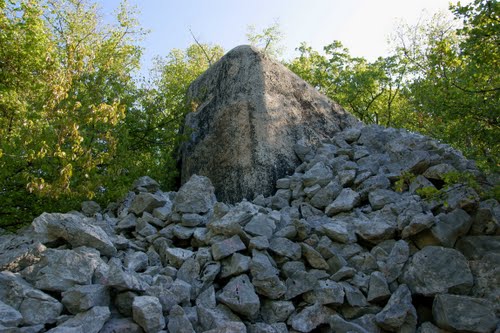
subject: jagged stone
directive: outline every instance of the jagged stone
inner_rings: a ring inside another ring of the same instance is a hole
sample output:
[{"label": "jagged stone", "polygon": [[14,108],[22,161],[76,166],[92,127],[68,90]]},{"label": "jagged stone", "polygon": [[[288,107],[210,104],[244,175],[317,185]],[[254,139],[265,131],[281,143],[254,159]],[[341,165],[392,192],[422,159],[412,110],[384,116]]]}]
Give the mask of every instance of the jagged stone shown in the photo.
[{"label": "jagged stone", "polygon": [[260,213],[256,215],[245,225],[244,230],[248,233],[254,236],[264,236],[269,239],[272,237],[273,233],[276,228],[274,221],[265,214]]},{"label": "jagged stone", "polygon": [[367,297],[367,302],[373,302],[371,301],[377,302],[389,298],[391,294],[387,281],[385,277],[382,273],[378,272],[373,272],[370,276],[369,287]]},{"label": "jagged stone", "polygon": [[335,220],[335,222],[328,223],[321,226],[320,230],[334,242],[345,243],[356,241],[356,237],[353,231],[351,230],[346,222],[339,220]]},{"label": "jagged stone", "polygon": [[195,175],[190,176],[189,181],[186,177],[185,183],[179,190],[175,198],[173,208],[174,211],[184,213],[206,213],[212,209],[216,201],[214,190],[211,180],[206,177]]},{"label": "jagged stone", "polygon": [[400,283],[406,283],[413,293],[420,294],[427,296],[432,296],[439,293],[453,292],[458,293],[467,293],[471,288],[473,284],[473,278],[470,269],[464,256],[459,252],[453,249],[433,246],[428,246],[414,254],[406,266],[400,279]]},{"label": "jagged stone", "polygon": [[110,302],[110,297],[109,292],[105,286],[99,285],[92,285],[76,286],[67,290],[62,293],[62,302],[68,311],[74,314],[86,311],[95,306],[109,306]]},{"label": "jagged stone", "polygon": [[74,214],[44,213],[33,221],[33,227],[36,232],[40,233],[50,241],[54,241],[58,239],[63,239],[74,247],[86,246],[94,248],[98,250],[104,255],[111,256],[115,255],[117,251],[106,233],[99,227],[85,222],[82,218]]},{"label": "jagged stone", "polygon": [[7,270],[11,272],[18,272],[40,261],[44,252],[47,248],[39,242],[35,242],[28,236],[6,235],[2,235],[0,238],[0,271]]},{"label": "jagged stone", "polygon": [[73,250],[64,250],[48,249],[44,253],[42,260],[36,264],[34,282],[36,288],[49,291],[63,291],[76,285],[91,284],[94,272],[99,265],[103,264],[98,251],[90,248],[81,247]]},{"label": "jagged stone", "polygon": [[146,333],[150,333],[157,332],[161,330],[165,327],[165,320],[162,312],[162,308],[160,302],[157,297],[149,296],[139,296],[134,298],[132,308],[134,321],[142,327]]},{"label": "jagged stone", "polygon": [[129,211],[134,213],[139,216],[144,212],[152,213],[155,208],[161,207],[165,205],[167,201],[164,197],[154,194],[147,192],[142,192],[136,195],[131,204],[129,208]]},{"label": "jagged stone", "polygon": [[317,285],[318,281],[316,277],[312,274],[308,272],[302,271],[295,271],[286,281],[286,287],[287,289],[285,295],[285,299],[289,300],[297,296],[314,289]]},{"label": "jagged stone", "polygon": [[335,315],[330,316],[329,321],[330,328],[331,328],[333,332],[343,332],[364,333],[369,333],[369,332],[359,325],[355,323],[347,321],[337,314],[333,314]]},{"label": "jagged stone", "polygon": [[113,258],[108,262],[109,268],[107,280],[107,286],[112,287],[120,291],[128,290],[133,291],[145,291],[149,285],[136,273],[131,271],[124,271],[120,261]]},{"label": "jagged stone", "polygon": [[340,284],[343,288],[345,293],[346,300],[349,305],[353,307],[361,307],[368,306],[368,303],[365,296],[363,294],[358,288],[346,282],[340,282]]},{"label": "jagged stone", "polygon": [[289,301],[269,300],[264,300],[263,305],[262,303],[261,311],[263,318],[267,323],[271,324],[279,322],[285,322],[292,313],[294,312],[295,308],[293,302]]},{"label": "jagged stone", "polygon": [[299,312],[290,316],[287,322],[294,329],[300,332],[310,332],[322,324],[328,323],[329,317],[335,313],[332,309],[326,307],[319,304],[314,304],[306,307]]},{"label": "jagged stone", "polygon": [[81,204],[81,210],[83,214],[89,217],[93,217],[95,214],[100,212],[101,211],[101,207],[100,206],[97,202],[93,201],[83,201]]},{"label": "jagged stone", "polygon": [[238,235],[234,235],[233,237],[223,240],[212,245],[211,249],[214,260],[219,260],[233,254],[234,253],[246,249],[245,243],[243,243]]},{"label": "jagged stone", "polygon": [[255,293],[255,289],[247,275],[243,274],[231,279],[227,285],[223,289],[222,293],[217,296],[218,301],[222,302],[235,312],[250,318],[258,313],[260,306],[260,301],[258,295]]},{"label": "jagged stone", "polygon": [[55,333],[68,333],[75,332],[96,333],[100,332],[105,323],[110,316],[110,310],[106,307],[96,306],[85,312],[79,313],[75,316],[67,320],[61,324],[46,332]]},{"label": "jagged stone", "polygon": [[172,308],[168,317],[168,323],[167,328],[170,333],[195,333],[195,332],[190,321],[186,315],[182,307],[177,305]]},{"label": "jagged stone", "polygon": [[269,249],[273,252],[281,256],[289,258],[293,260],[300,259],[301,255],[301,248],[299,244],[293,242],[286,238],[282,237],[278,237],[271,239]]},{"label": "jagged stone", "polygon": [[390,252],[386,260],[379,265],[380,270],[384,274],[386,279],[388,283],[391,283],[397,279],[401,274],[405,265],[409,258],[410,250],[407,242],[403,240],[400,240],[395,243]]},{"label": "jagged stone", "polygon": [[432,310],[435,321],[439,327],[451,331],[461,331],[487,333],[493,331],[497,325],[498,320],[490,303],[485,300],[466,296],[446,294],[440,294],[435,297]]},{"label": "jagged stone", "polygon": [[409,289],[406,285],[400,285],[396,291],[391,296],[387,304],[382,311],[377,314],[375,318],[378,325],[384,329],[394,332],[414,332],[417,324],[417,314],[412,302],[411,293]]},{"label": "jagged stone", "polygon": [[155,180],[148,176],[142,176],[133,182],[132,187],[133,190],[139,192],[147,192],[154,193],[158,191],[160,187],[159,183],[155,181]]},{"label": "jagged stone", "polygon": [[467,234],[472,224],[471,216],[461,209],[457,209],[447,214],[441,214],[436,217],[435,224],[428,230],[414,237],[416,244],[421,248],[430,245],[435,245],[447,247],[454,247],[455,243],[458,238]]},{"label": "jagged stone", "polygon": [[303,255],[306,259],[310,266],[317,269],[322,269],[327,270],[329,269],[329,265],[321,255],[321,254],[317,252],[314,248],[309,245],[305,243],[301,243],[301,247]]},{"label": "jagged stone", "polygon": [[500,235],[500,205],[497,200],[493,199],[489,199],[479,203],[479,206],[473,217],[472,226],[470,232],[471,235]]},{"label": "jagged stone", "polygon": [[22,322],[23,318],[22,314],[18,311],[12,307],[6,304],[0,300],[0,325],[4,325],[10,327],[16,327]]},{"label": "jagged stone", "polygon": [[222,262],[221,277],[224,278],[241,274],[249,271],[250,267],[251,258],[238,253],[234,253],[231,257],[226,259]]},{"label": "jagged stone", "polygon": [[319,280],[317,287],[313,290],[308,292],[303,295],[304,300],[311,304],[315,304],[316,303],[324,305],[331,305],[329,304],[338,305],[343,304],[344,298],[345,293],[343,287],[338,283],[328,279],[326,280]]},{"label": "jagged stone", "polygon": [[326,207],[325,212],[328,216],[332,216],[341,212],[346,212],[351,210],[360,203],[360,195],[355,191],[349,188],[344,188],[339,194],[337,198],[330,204]]},{"label": "jagged stone", "polygon": [[375,210],[381,209],[382,208],[388,204],[396,202],[399,198],[400,196],[401,195],[393,191],[385,189],[377,189],[374,191],[369,193],[368,197],[371,207]]},{"label": "jagged stone", "polygon": [[141,327],[130,319],[128,318],[110,318],[103,326],[99,333],[116,333],[120,332],[135,333],[144,333]]}]

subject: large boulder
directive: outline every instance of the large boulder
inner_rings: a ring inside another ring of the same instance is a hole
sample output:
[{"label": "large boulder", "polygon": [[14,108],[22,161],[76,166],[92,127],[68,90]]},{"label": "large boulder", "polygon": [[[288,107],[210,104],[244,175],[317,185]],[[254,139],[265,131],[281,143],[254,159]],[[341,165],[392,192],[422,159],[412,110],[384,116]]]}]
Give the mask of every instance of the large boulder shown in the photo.
[{"label": "large boulder", "polygon": [[194,174],[208,176],[214,184],[216,196],[220,201],[234,203],[244,198],[253,199],[256,194],[270,195],[273,191],[276,180],[292,172],[300,162],[294,150],[294,146],[299,140],[306,145],[313,144],[357,123],[354,117],[346,112],[337,104],[328,99],[282,65],[250,46],[239,46],[229,52],[190,85],[188,96],[192,112],[187,115],[185,123],[185,131],[190,134],[190,139],[182,146],[182,163],[181,180],[183,184]]}]

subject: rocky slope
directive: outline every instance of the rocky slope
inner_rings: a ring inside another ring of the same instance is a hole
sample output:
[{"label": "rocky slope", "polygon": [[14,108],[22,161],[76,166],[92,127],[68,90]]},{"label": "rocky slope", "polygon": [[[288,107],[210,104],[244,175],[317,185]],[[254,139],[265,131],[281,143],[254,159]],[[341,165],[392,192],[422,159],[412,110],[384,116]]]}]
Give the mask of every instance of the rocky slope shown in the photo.
[{"label": "rocky slope", "polygon": [[157,182],[147,177],[137,180],[126,198],[103,209],[93,202],[83,202],[81,212],[43,214],[32,222],[32,226],[16,235],[0,236],[0,332],[242,332],[265,333],[302,332],[497,332],[500,309],[500,205],[493,199],[482,201],[474,189],[460,183],[440,191],[441,195],[425,200],[417,194],[419,188],[442,187],[444,175],[451,170],[479,174],[473,164],[451,148],[420,135],[372,126],[347,129],[324,141],[317,149],[299,144],[293,148],[302,162],[291,176],[277,180],[277,191],[270,197],[258,196],[251,202],[245,200],[233,205],[218,202],[209,178],[194,175],[176,193],[159,191]]}]

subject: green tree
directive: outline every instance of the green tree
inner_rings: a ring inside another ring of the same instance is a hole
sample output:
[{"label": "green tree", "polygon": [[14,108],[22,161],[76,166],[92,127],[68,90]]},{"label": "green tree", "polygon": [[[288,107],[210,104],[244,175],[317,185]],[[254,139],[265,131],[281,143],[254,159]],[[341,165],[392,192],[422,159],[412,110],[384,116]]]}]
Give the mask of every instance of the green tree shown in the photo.
[{"label": "green tree", "polygon": [[499,78],[500,66],[499,48],[500,40],[500,7],[496,1],[476,1],[470,5],[464,6],[457,5],[451,7],[456,19],[461,21],[462,27],[457,28],[457,23],[441,15],[434,16],[431,20],[422,22],[416,26],[403,25],[398,29],[396,52],[410,64],[410,74],[408,78],[409,97],[415,114],[422,120],[420,130],[425,133],[449,143],[464,152],[466,156],[476,159],[483,168],[490,170],[498,169],[500,161],[500,84]]},{"label": "green tree", "polygon": [[251,25],[247,26],[247,32],[246,36],[251,45],[255,46],[261,49],[264,53],[273,57],[277,58],[282,55],[284,49],[281,44],[284,34],[281,29],[279,24],[277,21],[272,25],[263,29],[262,32],[257,32],[255,26]]},{"label": "green tree", "polygon": [[130,141],[126,146],[128,151],[133,151],[137,157],[136,162],[142,164],[135,169],[147,174],[157,180],[166,188],[174,188],[178,175],[177,166],[179,145],[185,138],[181,135],[185,114],[191,110],[186,100],[186,94],[190,83],[194,80],[223,55],[223,49],[219,46],[213,46],[205,44],[193,44],[185,50],[174,49],[165,57],[156,59],[149,81],[145,83],[138,93],[137,104],[127,112],[127,125]]},{"label": "green tree", "polygon": [[120,8],[115,26],[105,26],[101,20],[96,5],[86,0],[24,0],[6,2],[2,0],[0,19],[0,64],[1,68],[0,101],[0,194],[1,225],[7,225],[25,222],[43,210],[74,208],[73,204],[81,199],[107,195],[112,187],[117,164],[118,143],[124,134],[127,104],[131,103],[129,91],[132,84],[132,73],[139,65],[140,49],[137,45],[137,38],[142,34],[125,3]]},{"label": "green tree", "polygon": [[364,58],[351,56],[348,49],[344,47],[341,42],[336,41],[324,47],[324,53],[322,54],[303,43],[298,49],[301,55],[287,64],[289,68],[323,93],[343,106],[365,123],[374,123],[389,126],[402,126],[411,120],[406,117],[402,116],[402,110],[406,109],[407,105],[406,99],[402,93],[404,89],[404,77],[406,70],[406,64],[395,57],[378,58],[375,62],[369,62]]}]

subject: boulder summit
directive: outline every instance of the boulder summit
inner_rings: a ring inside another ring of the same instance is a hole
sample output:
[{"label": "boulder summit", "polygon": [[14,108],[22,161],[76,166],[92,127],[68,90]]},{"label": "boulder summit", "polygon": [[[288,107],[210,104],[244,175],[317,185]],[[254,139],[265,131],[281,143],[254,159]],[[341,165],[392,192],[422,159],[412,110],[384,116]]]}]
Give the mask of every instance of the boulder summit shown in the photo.
[{"label": "boulder summit", "polygon": [[355,125],[358,121],[340,106],[319,93],[312,87],[285,67],[251,46],[244,45],[234,48],[191,84],[187,95],[193,110],[186,116],[185,127],[190,136],[189,140],[182,148],[182,167],[181,176],[183,184],[194,174],[206,176],[212,180],[218,200],[234,203],[244,198],[253,199],[256,194],[270,195],[274,190],[276,180],[292,172],[301,161],[293,149],[298,142],[307,146],[315,145],[347,127]]}]

